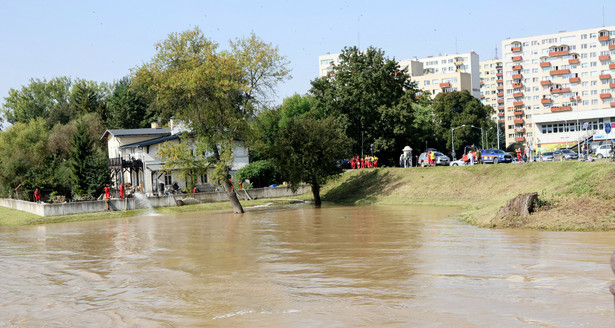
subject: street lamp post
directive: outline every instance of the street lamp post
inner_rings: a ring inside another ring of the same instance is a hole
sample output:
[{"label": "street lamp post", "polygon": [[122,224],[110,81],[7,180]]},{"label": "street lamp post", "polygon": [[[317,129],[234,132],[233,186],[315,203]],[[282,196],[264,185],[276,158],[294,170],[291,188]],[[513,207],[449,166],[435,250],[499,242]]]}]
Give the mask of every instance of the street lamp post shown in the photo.
[{"label": "street lamp post", "polygon": [[451,128],[451,155],[453,158],[453,159],[455,158],[454,145],[454,130],[463,127],[467,126],[465,124],[454,128]]},{"label": "street lamp post", "polygon": [[472,125],[470,126],[473,128],[482,130],[481,131],[481,148],[484,149],[483,131],[483,128],[481,127],[476,127]]}]

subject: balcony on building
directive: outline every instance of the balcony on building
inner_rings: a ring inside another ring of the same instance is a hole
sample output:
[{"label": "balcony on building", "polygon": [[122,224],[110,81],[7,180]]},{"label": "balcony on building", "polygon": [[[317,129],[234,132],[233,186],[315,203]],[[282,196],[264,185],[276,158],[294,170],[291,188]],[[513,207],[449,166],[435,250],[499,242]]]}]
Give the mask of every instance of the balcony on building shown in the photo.
[{"label": "balcony on building", "polygon": [[511,50],[513,52],[521,52],[522,48],[521,50],[521,46],[514,46],[516,47],[512,47]]},{"label": "balcony on building", "polygon": [[[499,111],[504,110],[504,106],[498,106],[497,108]],[[502,115],[501,116],[505,115],[503,114],[505,113],[498,113]]]},{"label": "balcony on building", "polygon": [[609,50],[614,50],[615,48],[615,44],[612,44],[608,46]]},{"label": "balcony on building", "polygon": [[603,36],[599,36],[598,39],[600,41],[607,41],[611,38],[607,35],[601,35]]},{"label": "balcony on building", "polygon": [[524,102],[523,104],[523,101],[515,101],[517,102],[513,102],[513,106],[518,107],[523,106]]},{"label": "balcony on building", "polygon": [[558,93],[563,93],[570,92],[570,88],[553,88],[549,91],[553,94]]},{"label": "balcony on building", "polygon": [[540,85],[546,86],[551,84],[553,82],[550,80],[544,80],[540,82],[542,84]]},{"label": "balcony on building", "polygon": [[484,99],[485,97],[482,93],[480,96],[481,99]]},{"label": "balcony on building", "polygon": [[558,51],[553,51],[549,52],[549,56],[552,57],[560,56],[564,56],[569,54],[569,50],[556,50]]},{"label": "balcony on building", "polygon": [[503,83],[503,79],[499,79],[495,81],[497,82],[495,83],[501,84],[499,83]]},{"label": "balcony on building", "polygon": [[496,77],[503,77],[503,73],[501,72],[497,72],[496,75]]},{"label": "balcony on building", "polygon": [[541,98],[541,103],[544,104],[548,104],[552,103],[552,99],[548,98],[543,98],[542,100]]},{"label": "balcony on building", "polygon": [[524,120],[522,119],[516,119],[512,122],[514,122],[514,124],[524,124]]},{"label": "balcony on building", "polygon": [[609,74],[603,74],[599,75],[599,78],[602,80],[610,79],[611,77],[611,75]]},{"label": "balcony on building", "polygon": [[569,105],[565,106],[561,106],[551,107],[551,112],[558,112],[567,111],[571,111],[571,106]]},{"label": "balcony on building", "polygon": [[515,142],[523,142],[525,141],[525,137],[515,137]]},{"label": "balcony on building", "polygon": [[602,61],[606,61],[611,59],[610,56],[611,55],[606,54],[608,55],[603,55],[599,56],[599,60]]},{"label": "balcony on building", "polygon": [[570,73],[570,69],[557,69],[559,70],[554,70],[550,71],[550,74],[551,76],[555,75],[559,75],[568,74]]},{"label": "balcony on building", "polygon": [[579,62],[579,58],[573,58],[568,60],[569,64],[578,64]]},{"label": "balcony on building", "polygon": [[499,118],[498,123],[503,123],[506,121],[504,119],[500,119]]},{"label": "balcony on building", "polygon": [[510,59],[513,61],[522,61],[522,56],[514,56]]},{"label": "balcony on building", "polygon": [[578,101],[582,98],[579,96],[575,96],[577,97],[572,96],[574,97],[570,97],[570,101]]},{"label": "balcony on building", "polygon": [[501,112],[497,114],[499,118],[500,117],[504,117],[504,113]]},{"label": "balcony on building", "polygon": [[615,107],[615,102],[611,102],[610,105],[610,107],[613,107],[611,108]]},{"label": "balcony on building", "polygon": [[615,83],[610,83],[609,86],[611,88],[615,88]]},{"label": "balcony on building", "polygon": [[518,110],[516,110],[512,113],[516,116],[520,116],[524,114],[524,111],[522,110],[516,109]]},{"label": "balcony on building", "polygon": [[550,67],[551,65],[551,63],[547,61],[546,62],[542,62],[540,63],[540,67]]},{"label": "balcony on building", "polygon": [[513,96],[515,98],[523,97],[523,92],[516,92],[518,93],[514,93]]},{"label": "balcony on building", "polygon": [[503,90],[504,86],[503,88],[503,85],[499,85],[495,88],[498,90]]},{"label": "balcony on building", "polygon": [[523,88],[523,84],[521,83],[514,83],[516,84],[512,84],[513,89]]},{"label": "balcony on building", "polygon": [[611,98],[612,97],[611,93],[601,93],[600,96],[601,99]]},{"label": "balcony on building", "polygon": [[504,99],[499,99],[498,98],[497,103],[500,104],[504,103]]},{"label": "balcony on building", "polygon": [[517,65],[512,66],[512,70],[520,70],[524,69],[521,67],[523,66],[519,64]]},{"label": "balcony on building", "polygon": [[574,78],[570,78],[569,81],[571,83],[577,83],[581,80],[580,79],[579,77],[572,77]]},{"label": "balcony on building", "polygon": [[515,79],[522,79],[523,77],[523,75],[521,74],[514,74],[510,77],[514,80]]},{"label": "balcony on building", "polygon": [[613,64],[609,64],[609,69],[615,69],[615,63],[611,63]]},{"label": "balcony on building", "polygon": [[521,127],[519,128],[515,128],[514,131],[518,133],[524,133],[525,131],[525,129]]},{"label": "balcony on building", "polygon": [[480,85],[483,86],[484,84],[484,82],[482,81],[480,81]]},{"label": "balcony on building", "polygon": [[451,86],[452,85],[448,82],[444,82],[446,83],[441,83],[439,84],[440,88],[450,88]]},{"label": "balcony on building", "polygon": [[504,93],[503,92],[499,92],[498,94],[497,92],[497,97],[503,97],[504,95]]}]

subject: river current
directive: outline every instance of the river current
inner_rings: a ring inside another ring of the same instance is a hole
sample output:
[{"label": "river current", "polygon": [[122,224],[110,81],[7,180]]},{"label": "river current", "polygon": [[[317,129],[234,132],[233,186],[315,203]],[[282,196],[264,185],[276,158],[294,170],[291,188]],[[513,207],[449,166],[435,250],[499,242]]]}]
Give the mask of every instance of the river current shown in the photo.
[{"label": "river current", "polygon": [[607,288],[615,279],[609,265],[610,254],[615,248],[615,232],[552,232],[480,229],[455,220],[456,210],[446,208],[389,206],[327,207],[316,209],[307,204],[275,208],[252,209],[242,216],[225,212],[148,216],[121,219],[21,227],[0,227],[0,327],[611,327],[615,325],[613,300]]}]

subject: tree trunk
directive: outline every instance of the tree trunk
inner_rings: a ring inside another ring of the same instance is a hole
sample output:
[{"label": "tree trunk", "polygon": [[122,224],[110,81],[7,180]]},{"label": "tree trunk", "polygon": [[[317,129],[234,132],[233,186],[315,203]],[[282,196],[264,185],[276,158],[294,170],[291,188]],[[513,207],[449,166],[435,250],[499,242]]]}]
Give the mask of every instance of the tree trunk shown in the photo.
[{"label": "tree trunk", "polygon": [[244,211],[235,191],[231,186],[230,182],[226,179],[222,181],[222,184],[229,199],[231,203],[233,208],[233,212],[237,214],[244,213]]},{"label": "tree trunk", "polygon": [[311,185],[314,201],[315,206],[320,207],[321,205],[320,191],[320,187],[319,184],[315,183]]},{"label": "tree trunk", "polygon": [[[225,169],[225,177],[226,178],[222,179],[222,184],[229,199],[231,203],[233,208],[233,212],[237,214],[244,213],[243,208],[234,190],[231,186],[230,180],[230,174],[228,173],[228,169]],[[217,165],[225,165],[220,160],[220,155],[218,150],[217,145],[212,145],[212,149],[214,156],[217,161]]]}]

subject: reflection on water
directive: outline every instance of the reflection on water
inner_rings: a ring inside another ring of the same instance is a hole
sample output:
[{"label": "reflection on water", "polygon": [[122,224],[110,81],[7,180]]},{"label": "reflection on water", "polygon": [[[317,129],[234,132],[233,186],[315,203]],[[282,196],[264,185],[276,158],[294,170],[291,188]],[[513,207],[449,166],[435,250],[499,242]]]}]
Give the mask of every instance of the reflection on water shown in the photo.
[{"label": "reflection on water", "polygon": [[315,209],[302,204],[278,209],[256,209],[243,215],[224,213],[205,213],[0,229],[0,326],[36,327],[43,326],[198,327],[202,326],[289,327],[365,327],[381,326],[402,327],[611,327],[613,323],[612,297],[607,287],[615,279],[608,264],[610,254],[615,248],[615,233],[565,233],[479,229],[457,222],[452,209],[401,207],[335,207]]}]

